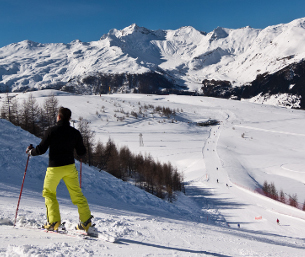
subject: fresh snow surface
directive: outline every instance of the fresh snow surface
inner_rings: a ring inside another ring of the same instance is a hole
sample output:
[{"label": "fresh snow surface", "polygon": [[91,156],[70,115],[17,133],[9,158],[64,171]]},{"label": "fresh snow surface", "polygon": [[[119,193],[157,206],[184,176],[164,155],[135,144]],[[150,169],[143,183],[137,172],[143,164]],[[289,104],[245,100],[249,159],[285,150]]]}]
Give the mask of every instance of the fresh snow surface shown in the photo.
[{"label": "fresh snow surface", "polygon": [[75,40],[68,44],[58,43],[41,44],[28,40],[8,45],[0,48],[0,90],[5,93],[7,89],[17,92],[23,91],[28,88],[45,89],[62,85],[75,78],[81,78],[98,73],[113,74],[139,74],[151,71],[161,72],[176,84],[186,86],[191,90],[200,90],[203,79],[228,80],[236,87],[253,81],[258,74],[273,73],[292,63],[298,62],[305,59],[305,18],[300,18],[289,23],[276,25],[261,29],[247,27],[236,29],[218,28],[208,33],[201,32],[190,26],[182,27],[176,30],[150,30],[133,24],[121,30],[114,29],[101,37],[99,41],[85,42]]},{"label": "fresh snow surface", "polygon": [[[75,121],[81,116],[90,122],[90,127],[101,142],[106,143],[109,137],[120,146],[127,146],[135,153],[149,154],[161,162],[170,162],[185,174],[186,195],[179,193],[173,203],[159,199],[134,186],[132,182],[123,182],[104,172],[83,164],[83,191],[88,200],[98,230],[119,238],[117,243],[110,243],[100,240],[84,240],[80,238],[42,232],[34,228],[45,221],[45,211],[44,200],[41,194],[44,176],[48,160],[47,154],[30,159],[19,209],[16,227],[12,227],[27,157],[25,153],[26,147],[31,143],[35,145],[39,143],[39,139],[4,120],[0,120],[0,256],[187,256],[305,256],[305,212],[272,200],[254,192],[264,181],[273,182],[278,190],[282,189],[288,195],[297,194],[299,203],[304,203],[305,164],[304,160],[305,144],[305,115],[304,111],[238,101],[202,97],[169,95],[165,96],[128,94],[93,96],[74,95],[56,91],[46,90],[31,93],[40,105],[51,92],[56,95],[60,104],[71,109]],[[61,182],[57,192],[62,218],[70,229],[78,222],[77,209],[71,202],[65,186]],[[125,112],[138,111],[139,107],[146,105],[162,106],[180,110],[172,121],[142,109],[145,117],[134,118],[130,115],[120,122],[117,118],[124,115],[116,110],[123,108]],[[221,121],[220,126],[200,127],[194,123],[214,119]],[[20,103],[30,95],[28,93],[16,95]],[[139,147],[139,136],[142,132],[144,145]],[[280,225],[276,224],[277,217],[280,221]],[[0,100],[6,99],[3,93]]]},{"label": "fresh snow surface", "polygon": [[[263,95],[261,93],[256,96],[248,100],[248,101],[256,103],[267,104],[276,106],[280,106],[290,108],[301,108],[300,103],[301,105],[301,100],[302,96],[300,95],[291,95],[286,93],[270,95],[267,94]],[[291,89],[294,85],[291,85],[290,88]]]}]

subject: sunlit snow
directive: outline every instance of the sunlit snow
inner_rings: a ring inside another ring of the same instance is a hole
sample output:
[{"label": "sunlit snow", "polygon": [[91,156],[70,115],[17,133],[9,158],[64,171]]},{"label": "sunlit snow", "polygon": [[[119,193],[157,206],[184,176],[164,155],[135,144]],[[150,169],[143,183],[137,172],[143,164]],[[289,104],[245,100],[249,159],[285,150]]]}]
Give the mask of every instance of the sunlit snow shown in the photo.
[{"label": "sunlit snow", "polygon": [[[19,209],[16,229],[11,224],[14,218],[26,161],[25,148],[31,143],[35,145],[39,143],[39,139],[4,120],[0,120],[0,227],[0,256],[303,256],[305,248],[305,212],[272,200],[254,192],[264,181],[273,182],[278,190],[282,189],[288,195],[297,194],[301,208],[304,201],[305,165],[304,159],[305,145],[305,116],[304,111],[247,102],[193,96],[121,94],[94,96],[74,95],[52,90],[31,92],[38,103],[42,104],[46,96],[53,92],[58,98],[59,104],[72,109],[72,118],[77,121],[80,116],[90,121],[90,128],[95,132],[96,138],[106,143],[110,137],[120,146],[128,146],[133,153],[150,153],[156,160],[173,163],[184,175],[186,194],[177,194],[177,199],[173,204],[157,198],[127,182],[120,181],[103,171],[99,172],[94,168],[83,165],[83,191],[89,202],[97,228],[119,238],[118,242],[114,244],[98,240],[88,240],[41,232],[33,227],[45,221],[45,211],[44,200],[41,194],[44,176],[49,156],[31,157]],[[122,108],[127,112],[136,111],[145,104],[180,109],[173,121],[147,113],[146,117],[127,117],[120,122],[115,115],[123,115],[115,110]],[[70,228],[78,221],[77,209],[72,204],[64,184],[60,184],[57,191],[62,218]],[[215,119],[220,121],[220,125],[205,127],[196,126],[196,122],[200,122]],[[16,96],[18,100],[27,99],[30,93],[21,93]],[[143,136],[144,146],[140,146],[139,141],[140,132]],[[276,219],[280,219],[280,225],[276,224]],[[1,94],[1,100],[5,99],[5,95]]]}]

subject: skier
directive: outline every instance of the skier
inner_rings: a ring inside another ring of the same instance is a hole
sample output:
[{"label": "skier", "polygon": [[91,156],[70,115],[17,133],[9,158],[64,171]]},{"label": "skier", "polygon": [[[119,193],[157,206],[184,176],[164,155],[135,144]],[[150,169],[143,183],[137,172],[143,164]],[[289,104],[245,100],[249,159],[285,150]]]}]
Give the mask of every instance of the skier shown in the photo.
[{"label": "skier", "polygon": [[279,224],[279,219],[277,219],[277,223],[279,226],[280,222]]},{"label": "skier", "polygon": [[78,207],[80,222],[76,228],[88,232],[89,227],[91,227],[91,221],[92,217],[87,200],[81,190],[78,179],[78,172],[75,166],[74,153],[74,148],[79,157],[86,154],[86,149],[83,143],[82,137],[79,131],[72,127],[70,125],[69,121],[71,117],[71,112],[68,108],[60,107],[57,117],[57,124],[46,131],[44,136],[39,145],[34,148],[33,146],[29,146],[26,150],[27,155],[35,156],[44,154],[49,147],[49,164],[45,176],[42,194],[45,199],[45,201],[47,212],[47,223],[42,227],[50,231],[58,231],[58,229],[61,224],[61,220],[58,202],[56,198],[56,189],[62,178],[69,192],[72,203]]}]

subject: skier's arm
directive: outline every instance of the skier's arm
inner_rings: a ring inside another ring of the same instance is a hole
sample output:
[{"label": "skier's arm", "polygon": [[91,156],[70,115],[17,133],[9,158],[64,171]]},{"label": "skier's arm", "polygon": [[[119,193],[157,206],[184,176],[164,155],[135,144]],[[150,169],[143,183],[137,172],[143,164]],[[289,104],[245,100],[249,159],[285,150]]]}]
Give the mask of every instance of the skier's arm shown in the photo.
[{"label": "skier's arm", "polygon": [[48,149],[50,144],[50,131],[48,130],[45,134],[42,140],[39,145],[38,145],[34,148],[31,150],[31,155],[34,156],[41,155],[45,153]]},{"label": "skier's arm", "polygon": [[86,153],[86,149],[83,142],[83,139],[80,133],[78,131],[77,135],[77,139],[75,148],[76,152],[79,157],[84,156]]}]

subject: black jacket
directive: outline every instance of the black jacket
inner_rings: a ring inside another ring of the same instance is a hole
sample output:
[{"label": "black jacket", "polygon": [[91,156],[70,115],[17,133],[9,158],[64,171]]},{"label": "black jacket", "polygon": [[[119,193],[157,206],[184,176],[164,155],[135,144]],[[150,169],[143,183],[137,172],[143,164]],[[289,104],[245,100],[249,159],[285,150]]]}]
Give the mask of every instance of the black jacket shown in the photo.
[{"label": "black jacket", "polygon": [[49,167],[55,167],[67,165],[75,163],[74,156],[74,148],[76,151],[77,155],[81,156],[86,154],[86,149],[83,143],[82,137],[79,131],[75,128],[71,127],[69,122],[60,120],[56,125],[48,129],[39,145],[36,146],[31,152],[32,156],[40,155],[44,154],[49,147]]}]

